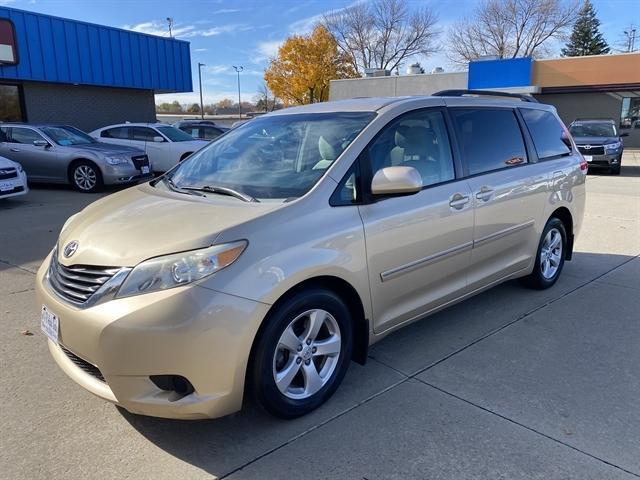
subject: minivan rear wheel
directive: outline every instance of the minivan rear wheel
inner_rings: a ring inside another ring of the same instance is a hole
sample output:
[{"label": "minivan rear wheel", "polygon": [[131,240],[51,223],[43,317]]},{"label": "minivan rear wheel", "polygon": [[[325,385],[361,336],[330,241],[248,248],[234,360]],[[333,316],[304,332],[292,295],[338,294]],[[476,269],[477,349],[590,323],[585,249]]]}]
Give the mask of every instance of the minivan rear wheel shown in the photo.
[{"label": "minivan rear wheel", "polygon": [[560,219],[553,217],[547,223],[542,233],[538,248],[533,272],[522,280],[526,285],[538,289],[545,289],[551,287],[557,280],[562,270],[565,260],[567,245],[567,239],[566,230],[564,224]]},{"label": "minivan rear wheel", "polygon": [[310,412],[328,400],[338,387],[347,371],[352,351],[352,328],[349,310],[340,297],[328,290],[314,289],[296,293],[274,309],[265,321],[266,325],[257,341],[254,351],[251,378],[251,388],[258,402],[267,412],[282,418],[294,418]]}]

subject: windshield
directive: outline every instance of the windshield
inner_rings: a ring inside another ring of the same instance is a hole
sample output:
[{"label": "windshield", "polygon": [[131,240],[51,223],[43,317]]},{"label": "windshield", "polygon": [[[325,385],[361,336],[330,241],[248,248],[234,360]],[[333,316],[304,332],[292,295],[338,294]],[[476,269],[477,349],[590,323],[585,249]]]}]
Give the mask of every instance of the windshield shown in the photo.
[{"label": "windshield", "polygon": [[172,126],[163,126],[159,127],[156,127],[157,130],[167,137],[170,141],[175,142],[191,141],[196,140],[192,136]]},{"label": "windshield", "polygon": [[616,137],[617,135],[616,130],[614,125],[610,123],[573,123],[570,128],[570,133],[575,137]]},{"label": "windshield", "polygon": [[44,127],[40,129],[57,144],[61,146],[66,146],[83,145],[97,143],[94,139],[85,133],[73,127],[67,126],[54,126],[49,127]]},{"label": "windshield", "polygon": [[255,119],[229,132],[204,149],[191,156],[169,173],[169,178],[177,188],[212,186],[229,188],[259,199],[289,199],[302,196],[318,181],[330,166],[373,118],[376,114],[372,112],[351,112],[347,113],[297,114],[267,116]]}]

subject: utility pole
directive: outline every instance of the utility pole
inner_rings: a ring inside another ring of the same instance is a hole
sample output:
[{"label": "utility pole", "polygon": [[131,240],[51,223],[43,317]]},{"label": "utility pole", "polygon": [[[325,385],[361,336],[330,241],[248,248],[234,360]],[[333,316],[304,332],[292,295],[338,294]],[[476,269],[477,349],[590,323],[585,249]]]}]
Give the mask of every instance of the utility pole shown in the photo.
[{"label": "utility pole", "polygon": [[174,22],[173,18],[169,17],[166,18],[166,19],[168,23],[169,31],[170,38],[173,38],[172,34],[172,30],[173,22]]},{"label": "utility pole", "polygon": [[237,73],[238,96],[238,113],[240,119],[241,117],[241,103],[240,82],[240,74],[243,70],[243,66],[233,66],[233,67]]},{"label": "utility pole", "polygon": [[635,50],[635,46],[636,28],[631,28],[627,31],[626,29],[623,33],[627,38],[627,52],[634,52]]},{"label": "utility pole", "polygon": [[203,96],[202,87],[202,79],[201,70],[204,65],[205,67],[205,64],[198,62],[199,83],[200,103],[201,115],[201,119],[205,120],[204,119]]}]

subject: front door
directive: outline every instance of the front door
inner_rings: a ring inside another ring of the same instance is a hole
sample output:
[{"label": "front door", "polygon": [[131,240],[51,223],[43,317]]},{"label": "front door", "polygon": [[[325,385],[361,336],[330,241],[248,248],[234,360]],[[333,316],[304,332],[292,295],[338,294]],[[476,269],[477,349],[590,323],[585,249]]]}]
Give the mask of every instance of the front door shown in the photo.
[{"label": "front door", "polygon": [[473,230],[473,215],[471,193],[466,180],[457,180],[452,151],[443,113],[440,109],[434,108],[407,113],[390,123],[369,146],[362,159],[372,173],[385,166],[410,166],[421,172],[424,188],[418,193],[413,195],[380,199],[359,207],[364,226],[374,318],[374,330],[378,333],[397,325],[414,319],[463,294],[466,288],[466,271],[469,265]]},{"label": "front door", "polygon": [[450,112],[459,142],[463,160],[475,208],[475,223],[472,254],[468,277],[469,287],[472,291],[527,268],[531,263],[539,238],[536,232],[548,197],[548,166],[540,163],[530,163],[520,122],[515,111],[510,108],[451,108]]},{"label": "front door", "polygon": [[[66,172],[59,163],[59,157],[55,146],[53,145],[35,130],[27,127],[14,127],[8,128],[5,156],[21,164],[27,174],[28,178],[33,180],[60,181],[64,180]],[[33,144],[36,142],[47,142],[46,146]]]}]

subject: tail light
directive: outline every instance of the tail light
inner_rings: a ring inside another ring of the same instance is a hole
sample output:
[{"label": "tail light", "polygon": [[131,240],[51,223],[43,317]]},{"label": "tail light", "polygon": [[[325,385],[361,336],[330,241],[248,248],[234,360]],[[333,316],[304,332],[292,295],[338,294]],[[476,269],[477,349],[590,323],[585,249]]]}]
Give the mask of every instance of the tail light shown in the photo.
[{"label": "tail light", "polygon": [[580,169],[580,170],[586,174],[588,170],[588,163],[581,154]]}]

